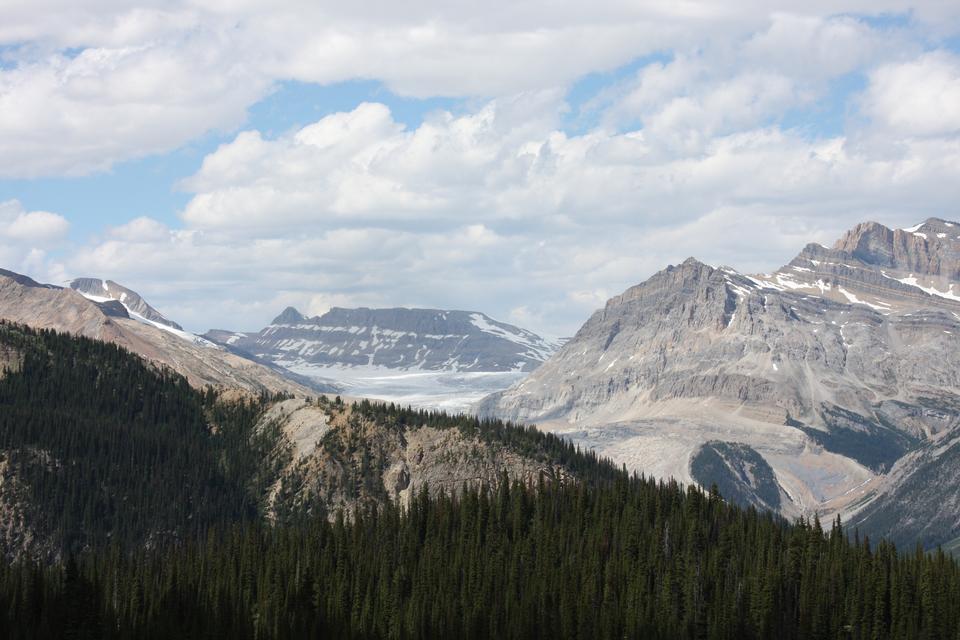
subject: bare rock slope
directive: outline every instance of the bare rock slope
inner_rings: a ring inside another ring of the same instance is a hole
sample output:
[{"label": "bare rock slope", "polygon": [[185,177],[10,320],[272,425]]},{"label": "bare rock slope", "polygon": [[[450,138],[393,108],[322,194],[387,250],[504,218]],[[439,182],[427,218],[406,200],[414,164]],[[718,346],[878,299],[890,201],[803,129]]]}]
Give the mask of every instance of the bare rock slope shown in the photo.
[{"label": "bare rock slope", "polygon": [[[786,514],[841,512],[853,518],[883,519],[870,514],[898,503],[897,490],[915,470],[944,437],[960,428],[960,270],[960,224],[934,219],[907,230],[892,230],[872,222],[856,226],[831,249],[809,244],[794,261],[772,274],[749,276],[728,268],[714,268],[692,259],[666,269],[607,302],[558,353],[518,385],[483,401],[481,413],[527,422],[567,434],[632,467],[657,475],[704,483],[737,480],[744,502],[777,506]],[[927,543],[960,535],[960,507],[948,528],[923,538]],[[775,489],[751,476],[758,457],[772,469]],[[711,465],[696,465],[709,442],[736,444],[710,448]],[[931,491],[956,491],[956,487],[934,487]],[[906,530],[891,524],[888,534]]]}]

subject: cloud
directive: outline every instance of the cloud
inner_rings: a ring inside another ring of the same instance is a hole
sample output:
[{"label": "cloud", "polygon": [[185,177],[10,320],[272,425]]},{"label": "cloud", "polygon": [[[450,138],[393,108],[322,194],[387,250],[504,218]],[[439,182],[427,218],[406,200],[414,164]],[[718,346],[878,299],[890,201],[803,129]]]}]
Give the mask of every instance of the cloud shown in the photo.
[{"label": "cloud", "polygon": [[35,60],[24,60],[13,68],[0,71],[0,157],[4,157],[0,175],[11,177],[83,174],[105,170],[117,162],[172,150],[211,130],[232,130],[244,120],[247,107],[267,93],[271,81],[234,60],[238,53],[201,35],[189,34],[170,42],[111,48],[87,48],[74,56],[54,52]]},{"label": "cloud", "polygon": [[333,114],[277,140],[264,140],[259,132],[244,132],[205,158],[199,172],[182,185],[197,192],[182,215],[189,226],[261,234],[278,232],[322,220],[349,225],[368,223],[387,225],[444,223],[450,208],[457,205],[464,215],[482,210],[497,214],[490,200],[511,184],[521,182],[533,153],[522,152],[529,141],[539,144],[556,123],[561,104],[558,94],[548,91],[492,101],[475,112],[460,116],[440,112],[411,132],[395,121],[386,105],[362,103],[350,112]]},{"label": "cloud", "polygon": [[44,211],[25,211],[20,203],[14,200],[0,202],[0,237],[6,238],[10,242],[26,243],[34,248],[42,248],[47,247],[63,239],[69,230],[69,222],[61,215]]},{"label": "cloud", "polygon": [[50,269],[49,252],[61,246],[69,230],[69,222],[61,215],[44,211],[27,211],[17,199],[0,202],[0,267],[27,273],[39,278],[47,278],[60,273]]},{"label": "cloud", "polygon": [[[899,41],[889,29],[884,35],[849,16],[908,13],[900,1],[795,2],[666,2],[625,3],[613,0],[563,6],[540,1],[475,4],[428,0],[411,4],[279,1],[268,3],[250,2],[142,1],[135,4],[105,0],[86,2],[12,0],[0,9],[0,98],[0,156],[0,177],[79,175],[106,170],[118,162],[173,150],[210,131],[233,131],[244,122],[247,110],[283,81],[329,84],[361,78],[379,81],[394,94],[419,97],[443,96],[486,99],[524,92],[566,88],[587,74],[610,71],[653,53],[707,51],[722,58],[724,46],[754,36],[747,50],[756,69],[750,76],[760,83],[784,71],[810,78],[854,69],[879,48],[880,35]],[[926,31],[943,31],[957,25],[960,10],[949,3],[921,2],[909,8],[910,24]],[[682,104],[675,104],[676,117],[688,117]]]},{"label": "cloud", "polygon": [[881,66],[870,74],[870,85],[863,98],[862,109],[878,126],[892,133],[908,136],[932,136],[955,135],[960,133],[960,58],[944,51],[934,51],[909,61]]},{"label": "cloud", "polygon": [[109,229],[108,235],[117,240],[133,243],[152,242],[162,242],[168,239],[171,234],[170,230],[166,225],[148,217],[138,217],[125,224]]},{"label": "cloud", "polygon": [[[486,102],[467,114],[438,113],[415,129],[399,125],[385,105],[363,104],[272,140],[255,131],[241,133],[209,155],[185,186],[196,191],[183,212],[184,229],[170,229],[152,221],[139,219],[69,256],[64,269],[150,284],[148,291],[172,316],[199,330],[209,326],[253,328],[268,321],[289,303],[314,314],[331,305],[402,305],[483,310],[497,317],[536,322],[534,328],[553,335],[569,335],[604,299],[689,256],[751,272],[766,271],[784,264],[810,240],[829,244],[846,229],[867,218],[901,226],[953,211],[954,195],[941,186],[960,181],[960,145],[955,137],[886,137],[871,127],[845,135],[819,138],[776,126],[735,127],[730,133],[706,119],[620,132],[600,129],[573,136],[555,129],[560,98],[529,94]],[[663,142],[684,128],[699,131],[703,142],[692,149]]]}]

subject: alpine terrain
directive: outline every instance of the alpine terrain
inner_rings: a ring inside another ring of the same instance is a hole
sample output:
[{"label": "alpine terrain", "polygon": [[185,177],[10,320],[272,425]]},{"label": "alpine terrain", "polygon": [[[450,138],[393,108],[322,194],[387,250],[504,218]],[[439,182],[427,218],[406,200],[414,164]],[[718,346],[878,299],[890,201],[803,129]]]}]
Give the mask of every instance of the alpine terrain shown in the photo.
[{"label": "alpine terrain", "polygon": [[199,336],[189,333],[154,309],[133,291],[110,281],[84,278],[73,281],[69,288],[39,283],[26,276],[0,269],[0,319],[24,324],[35,328],[56,330],[118,344],[155,364],[171,368],[199,388],[208,385],[240,389],[255,393],[263,391],[305,394],[319,390],[334,390],[332,386],[304,378],[297,378],[285,370],[267,365],[230,352]]},{"label": "alpine terrain", "polygon": [[960,275],[960,223],[931,219],[910,229],[891,229],[876,223],[859,224],[830,248],[811,243],[788,265],[771,274],[747,275],[727,267],[714,268],[691,258],[608,300],[550,360],[514,387],[486,398],[480,408],[482,414],[531,423],[567,436],[639,471],[709,486],[716,482],[722,493],[745,504],[774,509],[788,516],[839,513],[869,532],[910,544],[920,540],[928,546],[960,538]]},{"label": "alpine terrain", "polygon": [[204,337],[236,352],[267,361],[299,374],[337,380],[350,394],[398,401],[407,404],[452,410],[464,410],[488,393],[508,387],[537,367],[555,351],[557,345],[529,331],[498,321],[478,312],[401,308],[380,309],[358,308],[332,308],[321,316],[307,317],[289,306],[268,326],[255,334],[218,330],[208,332]]}]

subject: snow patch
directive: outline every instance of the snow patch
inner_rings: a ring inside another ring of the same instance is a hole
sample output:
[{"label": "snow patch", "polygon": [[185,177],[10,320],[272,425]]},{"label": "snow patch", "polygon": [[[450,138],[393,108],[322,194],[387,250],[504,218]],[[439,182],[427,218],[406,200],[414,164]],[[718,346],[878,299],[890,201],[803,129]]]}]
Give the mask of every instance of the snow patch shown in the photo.
[{"label": "snow patch", "polygon": [[83,297],[94,302],[101,303],[113,301],[119,302],[123,305],[131,319],[133,319],[144,324],[149,325],[174,335],[189,342],[209,348],[220,349],[218,345],[200,336],[185,331],[179,330],[164,324],[148,319],[134,311],[121,300],[117,300],[111,297],[98,296],[77,290]]},{"label": "snow patch", "polygon": [[856,295],[840,286],[837,287],[838,292],[845,296],[850,303],[855,304],[861,304],[882,312],[885,311],[889,311],[889,307],[884,307],[859,299]]},{"label": "snow patch", "polygon": [[960,295],[954,294],[954,284],[951,284],[947,291],[941,291],[935,288],[922,286],[912,273],[909,277],[900,279],[894,278],[890,278],[905,284],[916,287],[928,294],[946,299],[960,302]]}]

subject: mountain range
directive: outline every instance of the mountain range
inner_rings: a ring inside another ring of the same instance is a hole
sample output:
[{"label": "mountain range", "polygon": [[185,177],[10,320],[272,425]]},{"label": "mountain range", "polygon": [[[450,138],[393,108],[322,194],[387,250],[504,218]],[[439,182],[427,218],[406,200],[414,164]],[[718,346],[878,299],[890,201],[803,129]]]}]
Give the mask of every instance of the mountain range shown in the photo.
[{"label": "mountain range", "polygon": [[[39,328],[49,328],[120,345],[159,368],[181,373],[193,386],[284,394],[292,399],[268,408],[258,431],[286,439],[272,465],[294,480],[293,496],[324,495],[326,501],[349,507],[355,493],[329,493],[318,478],[334,472],[316,446],[330,430],[332,413],[317,413],[305,399],[320,392],[342,392],[427,406],[417,388],[440,385],[456,411],[492,390],[474,409],[481,416],[537,425],[646,475],[717,487],[730,500],[789,516],[836,515],[866,531],[902,543],[957,545],[960,540],[960,289],[960,223],[931,219],[906,230],[869,222],[857,225],[830,247],[809,243],[792,261],[772,273],[749,274],[688,259],[611,298],[562,346],[478,312],[423,309],[335,309],[311,318],[290,307],[258,333],[214,330],[200,337],[185,330],[130,289],[107,279],[79,278],[66,287],[39,283],[23,275],[0,270],[0,318]],[[384,459],[384,487],[400,487],[412,473],[408,444],[362,428],[350,438],[378,438],[392,453]],[[357,377],[333,384],[323,379],[328,371]],[[461,477],[451,466],[432,485]],[[431,452],[455,446],[442,439],[428,442]],[[16,355],[0,353],[6,368],[16,367]],[[397,392],[397,380],[416,383]],[[484,466],[486,477],[499,465]]]},{"label": "mountain range", "polygon": [[793,261],[771,274],[747,275],[728,267],[714,268],[691,258],[608,300],[555,355],[523,381],[482,401],[481,414],[537,424],[540,428],[562,434],[638,471],[709,486],[715,482],[728,497],[790,516],[843,514],[844,518],[900,542],[946,543],[960,536],[960,305],[960,224],[932,218],[910,229],[891,229],[876,223],[859,224],[829,248],[810,243]]},{"label": "mountain range", "polygon": [[265,328],[255,333],[214,330],[204,335],[207,339],[248,352],[289,368],[359,367],[364,366],[410,370],[480,372],[532,371],[555,351],[557,345],[529,331],[495,320],[480,312],[407,308],[370,309],[366,308],[332,308],[321,316],[307,317],[289,306]]}]

